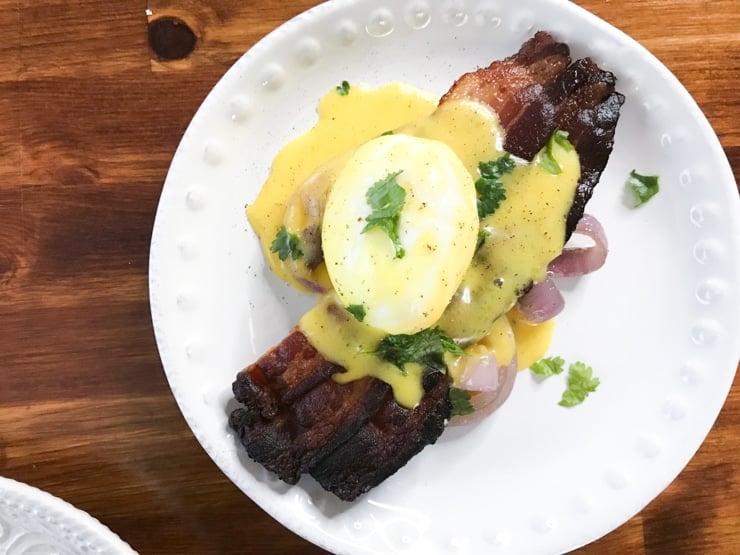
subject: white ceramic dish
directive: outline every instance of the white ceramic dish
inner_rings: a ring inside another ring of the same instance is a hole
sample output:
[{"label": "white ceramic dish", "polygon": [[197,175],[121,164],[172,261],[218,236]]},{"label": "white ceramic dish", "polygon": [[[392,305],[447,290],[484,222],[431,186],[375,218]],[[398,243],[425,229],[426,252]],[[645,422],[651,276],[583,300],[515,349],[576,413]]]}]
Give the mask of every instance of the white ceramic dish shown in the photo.
[{"label": "white ceramic dish", "polygon": [[[690,96],[666,68],[633,40],[573,4],[554,0],[438,2],[357,0],[329,2],[296,17],[262,40],[232,67],[203,103],[182,140],[165,183],[153,233],[150,270],[151,306],[158,346],[173,393],[194,434],[222,471],[258,504],[291,530],[335,553],[561,553],[597,539],[637,513],[673,480],[694,454],[714,422],[731,384],[740,351],[740,204],[729,165],[710,126]],[[451,430],[389,480],[351,505],[339,502],[306,477],[295,487],[286,486],[248,459],[227,427],[232,382],[236,372],[281,339],[311,303],[274,278],[265,267],[255,236],[244,217],[243,206],[254,199],[280,146],[313,124],[318,97],[344,79],[374,85],[398,80],[441,94],[459,74],[513,53],[538,28],[570,43],[574,58],[588,55],[619,76],[618,89],[627,96],[612,157],[588,209],[604,223],[610,240],[610,256],[604,269],[566,288],[567,308],[559,318],[551,351],[567,359],[588,361],[602,381],[598,392],[570,411],[556,405],[565,382],[563,375],[540,384],[522,372],[507,404],[483,424],[467,430]],[[623,200],[623,182],[631,169],[662,176],[661,193],[641,209],[630,209]]]},{"label": "white ceramic dish", "polygon": [[71,555],[96,554],[103,555],[135,555],[134,551],[115,534],[93,517],[62,500],[48,493],[28,485],[0,476],[0,553],[11,555],[38,555],[42,554]]}]

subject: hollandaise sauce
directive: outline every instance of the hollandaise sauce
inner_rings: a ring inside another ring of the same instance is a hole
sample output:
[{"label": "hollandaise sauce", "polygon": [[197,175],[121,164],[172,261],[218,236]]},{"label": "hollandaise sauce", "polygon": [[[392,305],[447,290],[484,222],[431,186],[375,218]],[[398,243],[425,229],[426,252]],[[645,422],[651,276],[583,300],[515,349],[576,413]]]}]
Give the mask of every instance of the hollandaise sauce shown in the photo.
[{"label": "hollandaise sauce", "polygon": [[539,324],[532,324],[523,319],[515,305],[506,315],[514,336],[516,345],[517,366],[519,370],[525,369],[529,367],[543,356],[549,347],[555,327],[555,320],[554,318]]},{"label": "hollandaise sauce", "polygon": [[439,321],[440,327],[453,337],[465,342],[474,341],[487,333],[496,318],[511,308],[517,299],[532,282],[543,281],[546,277],[548,263],[562,252],[565,239],[565,223],[580,175],[580,165],[576,151],[552,144],[552,153],[560,167],[560,173],[554,174],[536,163],[519,166],[511,173],[501,177],[507,198],[495,212],[481,221],[481,226],[485,233],[485,239],[475,256],[457,292]]},{"label": "hollandaise sauce", "polygon": [[373,352],[387,332],[360,322],[347,311],[332,292],[321,297],[317,305],[303,316],[298,326],[308,339],[310,344],[327,358],[347,369],[345,373],[335,374],[334,379],[340,383],[347,383],[360,378],[371,376],[378,378],[390,385],[397,401],[403,406],[411,408],[417,405],[423,395],[422,382],[423,366],[413,363],[405,364],[405,374],[395,365],[378,358]]},{"label": "hollandaise sauce", "polygon": [[[480,219],[476,204],[476,182],[479,178],[479,165],[503,157],[503,136],[496,114],[487,106],[473,101],[453,100],[436,107],[436,98],[398,83],[374,90],[353,86],[347,96],[331,92],[319,102],[319,121],[309,132],[287,145],[274,160],[271,174],[255,202],[246,210],[273,272],[295,286],[325,291],[318,304],[301,319],[299,327],[322,356],[348,369],[333,378],[343,383],[371,375],[389,383],[399,404],[413,408],[421,399],[423,366],[412,362],[400,368],[372,354],[387,334],[412,334],[435,325],[466,348],[467,354],[492,353],[499,364],[508,364],[516,354],[521,369],[540,357],[548,347],[553,323],[532,327],[510,310],[527,285],[544,279],[548,262],[562,251],[565,223],[581,172],[576,151],[554,142],[547,151],[559,171],[534,162],[518,161],[510,172],[500,177],[506,196],[495,211]],[[300,258],[279,258],[270,246],[282,227],[304,246]],[[373,205],[370,196],[380,183],[399,187],[404,193],[392,212],[390,203]],[[453,379],[458,366],[454,357],[446,356]],[[367,226],[371,217],[386,218],[382,226]]]}]

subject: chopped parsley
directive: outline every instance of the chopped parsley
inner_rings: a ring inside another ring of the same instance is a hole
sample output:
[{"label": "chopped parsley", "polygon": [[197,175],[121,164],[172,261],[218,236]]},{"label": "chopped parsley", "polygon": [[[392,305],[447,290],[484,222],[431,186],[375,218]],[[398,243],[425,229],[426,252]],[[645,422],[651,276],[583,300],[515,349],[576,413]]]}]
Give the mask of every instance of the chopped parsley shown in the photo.
[{"label": "chopped parsley", "polygon": [[482,219],[494,212],[506,198],[505,189],[500,179],[504,174],[512,172],[516,165],[515,161],[511,157],[509,153],[507,153],[497,159],[492,161],[479,163],[478,169],[480,176],[475,182],[475,186],[478,198],[477,205],[479,218]]},{"label": "chopped parsley", "polygon": [[631,191],[634,201],[634,207],[642,205],[659,192],[659,176],[655,175],[651,176],[638,174],[635,170],[632,170],[626,184],[627,188]]},{"label": "chopped parsley", "polygon": [[336,92],[341,96],[347,96],[349,93],[351,88],[349,82],[345,80],[343,80],[336,88]]},{"label": "chopped parsley", "polygon": [[543,358],[531,365],[530,370],[536,375],[544,377],[548,377],[562,373],[564,370],[564,360],[560,357],[550,357],[548,358]]},{"label": "chopped parsley", "polygon": [[382,133],[381,136],[389,136],[394,134],[394,132],[393,130],[389,130]]},{"label": "chopped parsley", "polygon": [[569,368],[567,387],[563,394],[559,406],[571,407],[582,403],[590,393],[594,392],[600,383],[599,377],[593,377],[593,371],[591,367],[581,362],[574,362]]},{"label": "chopped parsley", "polygon": [[469,392],[460,388],[452,387],[449,391],[449,399],[452,406],[451,413],[451,417],[458,416],[463,416],[471,414],[476,411],[470,402],[471,396]]},{"label": "chopped parsley", "polygon": [[393,243],[396,259],[405,257],[405,251],[400,242],[398,231],[400,214],[405,202],[406,192],[398,183],[396,178],[403,172],[399,171],[390,174],[373,184],[368,190],[366,194],[367,201],[373,211],[366,218],[366,224],[362,231],[364,233],[374,228],[378,228],[385,232]]},{"label": "chopped parsley", "polygon": [[537,163],[547,171],[552,174],[557,175],[563,171],[555,158],[552,152],[554,145],[557,144],[566,151],[570,151],[574,149],[573,145],[568,140],[569,133],[561,130],[556,130],[551,136],[543,150],[538,155]]},{"label": "chopped parsley", "polygon": [[289,257],[294,260],[298,259],[304,254],[300,246],[300,242],[297,234],[289,232],[283,224],[278,232],[270,247],[270,252],[277,253],[280,260],[284,261]]},{"label": "chopped parsley", "polygon": [[448,336],[437,327],[422,330],[414,334],[386,335],[379,343],[377,348],[374,352],[378,357],[397,366],[403,375],[407,375],[406,363],[418,363],[424,366],[427,370],[446,373],[447,368],[443,358],[446,352],[456,355],[463,355],[464,351]]},{"label": "chopped parsley", "polygon": [[[588,395],[596,390],[600,383],[599,378],[593,376],[593,371],[591,367],[582,362],[579,361],[569,364],[567,380],[567,388],[563,393],[559,405],[565,407],[571,407],[582,403]],[[564,370],[565,361],[560,357],[547,357],[541,359],[530,366],[530,370],[535,374],[546,378],[552,376],[561,374]]]},{"label": "chopped parsley", "polygon": [[[551,144],[553,142],[557,144],[566,151],[570,152],[575,148],[569,140],[569,133],[565,131],[561,130],[556,130],[551,137],[550,140]],[[552,147],[550,145],[550,150]]]},{"label": "chopped parsley", "polygon": [[366,310],[362,304],[352,304],[346,307],[347,311],[351,313],[359,322],[363,322],[366,314]]},{"label": "chopped parsley", "polygon": [[481,229],[478,233],[475,250],[476,254],[478,251],[483,245],[490,234],[487,230],[483,229]]}]

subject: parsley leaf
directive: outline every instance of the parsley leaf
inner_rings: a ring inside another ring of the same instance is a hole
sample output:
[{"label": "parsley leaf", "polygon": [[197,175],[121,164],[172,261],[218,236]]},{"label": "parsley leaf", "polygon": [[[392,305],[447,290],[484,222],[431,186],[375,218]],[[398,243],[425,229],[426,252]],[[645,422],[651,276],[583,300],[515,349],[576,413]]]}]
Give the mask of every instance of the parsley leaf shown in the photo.
[{"label": "parsley leaf", "polygon": [[394,131],[393,130],[389,130],[382,133],[381,136],[387,136],[394,135]]},{"label": "parsley leaf", "polygon": [[359,322],[363,322],[366,314],[366,310],[362,304],[352,304],[346,307],[347,311],[351,313]]},{"label": "parsley leaf", "polygon": [[634,207],[642,205],[659,192],[659,176],[656,175],[652,176],[642,175],[633,170],[627,180],[626,185],[631,191],[634,199]]},{"label": "parsley leaf", "polygon": [[479,218],[482,219],[491,214],[497,209],[506,197],[505,189],[500,180],[503,175],[512,172],[516,165],[515,161],[511,157],[509,152],[497,159],[492,161],[479,163],[478,169],[480,176],[475,182],[475,186],[478,198],[477,205]]},{"label": "parsley leaf", "polygon": [[444,359],[444,353],[448,352],[455,355],[463,355],[464,351],[448,336],[437,327],[422,330],[414,334],[386,335],[379,343],[375,353],[379,357],[397,366],[403,375],[408,375],[404,364],[414,362],[425,366],[428,370],[446,373],[447,369]]},{"label": "parsley leaf", "polygon": [[556,144],[567,151],[575,149],[568,139],[569,133],[561,130],[556,130],[549,139],[546,146],[539,154],[537,158],[537,163],[547,171],[552,174],[557,175],[561,173],[562,169],[552,153],[553,146]]},{"label": "parsley leaf", "polygon": [[562,130],[556,130],[551,137],[550,140],[551,143],[550,150],[552,149],[552,143],[556,143],[562,148],[567,151],[573,151],[575,147],[570,142],[568,138],[570,133]]},{"label": "parsley leaf", "polygon": [[549,357],[541,359],[530,366],[530,370],[536,375],[544,377],[548,377],[562,373],[564,370],[564,360],[560,357]]},{"label": "parsley leaf", "polygon": [[364,233],[374,228],[378,228],[385,232],[393,243],[396,259],[405,257],[405,251],[400,242],[398,230],[400,214],[405,202],[406,191],[398,184],[396,178],[403,172],[399,171],[390,174],[373,184],[365,194],[372,211],[366,218],[367,223],[361,232]]},{"label": "parsley leaf", "polygon": [[341,96],[346,96],[349,94],[350,90],[350,85],[348,81],[344,80],[336,87],[336,92]]},{"label": "parsley leaf", "polygon": [[270,252],[277,253],[280,260],[284,261],[290,256],[293,260],[297,260],[304,254],[300,246],[297,234],[289,232],[283,224],[278,232],[270,247]]},{"label": "parsley leaf", "polygon": [[471,397],[470,393],[468,391],[454,387],[451,387],[449,391],[449,399],[452,406],[451,413],[451,417],[458,416],[462,416],[472,414],[475,410],[470,401]]},{"label": "parsley leaf", "polygon": [[483,229],[481,229],[478,233],[475,250],[474,252],[477,253],[481,247],[482,247],[486,240],[490,235],[490,234],[487,230]]},{"label": "parsley leaf", "polygon": [[568,386],[559,403],[560,406],[571,407],[582,403],[590,393],[594,392],[600,383],[599,377],[593,377],[593,372],[591,367],[581,362],[576,362],[570,365],[567,382]]}]

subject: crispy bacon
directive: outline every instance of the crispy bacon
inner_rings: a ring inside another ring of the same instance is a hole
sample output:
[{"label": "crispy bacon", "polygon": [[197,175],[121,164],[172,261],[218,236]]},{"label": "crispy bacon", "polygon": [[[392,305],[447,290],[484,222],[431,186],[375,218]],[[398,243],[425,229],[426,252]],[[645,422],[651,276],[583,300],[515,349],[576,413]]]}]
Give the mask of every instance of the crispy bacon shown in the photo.
[{"label": "crispy bacon", "polygon": [[232,412],[229,422],[231,427],[239,433],[240,438],[250,457],[276,474],[285,482],[294,483],[318,460],[348,439],[377,411],[390,389],[386,384],[376,379],[367,378],[342,385],[327,377],[344,369],[326,361],[309,343],[300,331],[295,330],[278,345],[239,374],[233,385],[234,397],[245,406]]},{"label": "crispy bacon", "polygon": [[524,44],[517,54],[460,77],[439,102],[464,98],[485,102],[496,111],[505,134],[504,150],[529,161],[542,148],[555,130],[567,131],[578,153],[581,164],[581,176],[565,227],[566,239],[570,236],[581,217],[611,153],[616,126],[624,96],[615,91],[615,78],[612,73],[602,70],[588,58],[578,60],[572,64],[567,44],[557,42],[547,33],[540,31]]},{"label": "crispy bacon", "polygon": [[388,393],[379,409],[351,438],[312,467],[310,473],[324,488],[344,500],[351,501],[379,484],[402,467],[428,444],[434,443],[441,434],[450,416],[449,389],[449,380],[438,372],[426,375],[424,383],[425,394],[419,406],[412,410],[401,407],[393,398],[392,392]]},{"label": "crispy bacon", "polygon": [[[411,410],[399,406],[387,385],[372,377],[341,385],[330,377],[344,369],[324,359],[296,329],[282,342],[238,374],[233,386],[235,398],[244,406],[233,411],[228,422],[237,433],[249,456],[288,483],[296,483],[303,473],[310,473],[322,486],[344,500],[352,500],[386,479],[426,446],[438,440],[450,415],[448,376],[431,373],[424,378],[425,393],[420,405]],[[557,128],[566,131],[579,154],[582,173],[565,229],[567,238],[577,224],[612,151],[614,132],[624,97],[614,90],[615,80],[611,73],[601,70],[588,58],[571,63],[568,46],[541,31],[525,43],[517,54],[460,77],[440,101],[464,97],[486,102],[497,112],[506,134],[505,149],[517,156],[531,160]]]},{"label": "crispy bacon", "polygon": [[[425,382],[427,393],[419,406],[412,410],[405,409],[396,403],[389,386],[375,378],[365,378],[342,385],[326,377],[345,370],[325,360],[310,344],[300,331],[294,330],[288,337],[254,363],[239,373],[233,385],[234,398],[245,406],[233,411],[228,422],[237,433],[249,456],[288,483],[295,484],[303,473],[311,472],[328,489],[342,499],[350,500],[369,489],[397,470],[426,445],[435,441],[443,431],[445,422],[449,417],[448,393],[449,383],[446,377],[439,374],[427,378]],[[333,475],[337,460],[351,459],[358,451],[346,450],[348,446],[357,445],[359,441],[372,452],[359,451],[370,467],[346,465],[340,478]]]}]

